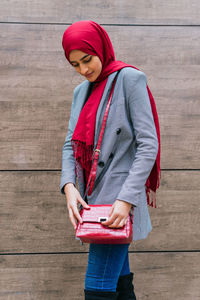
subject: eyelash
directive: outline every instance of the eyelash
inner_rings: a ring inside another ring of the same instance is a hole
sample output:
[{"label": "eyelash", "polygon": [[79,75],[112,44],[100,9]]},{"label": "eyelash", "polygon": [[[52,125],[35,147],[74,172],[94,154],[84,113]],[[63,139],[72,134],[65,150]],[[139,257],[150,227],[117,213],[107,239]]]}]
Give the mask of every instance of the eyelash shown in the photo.
[{"label": "eyelash", "polygon": [[91,61],[92,57],[91,55],[88,60],[84,61],[84,63],[87,63]]},{"label": "eyelash", "polygon": [[[88,63],[91,61],[92,57],[92,55],[91,55],[88,60],[84,60],[83,63],[87,64]],[[78,65],[71,65],[74,67],[78,67]]]}]

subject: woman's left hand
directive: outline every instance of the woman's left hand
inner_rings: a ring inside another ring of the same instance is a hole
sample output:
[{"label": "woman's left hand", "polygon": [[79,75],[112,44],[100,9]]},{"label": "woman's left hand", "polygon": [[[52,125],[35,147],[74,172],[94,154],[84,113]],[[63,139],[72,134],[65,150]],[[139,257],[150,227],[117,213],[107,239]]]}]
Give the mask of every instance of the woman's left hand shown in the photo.
[{"label": "woman's left hand", "polygon": [[126,224],[132,204],[129,203],[121,200],[116,200],[112,206],[111,211],[109,215],[109,219],[107,221],[103,222],[102,223],[102,224],[111,228],[118,228],[122,227]]}]

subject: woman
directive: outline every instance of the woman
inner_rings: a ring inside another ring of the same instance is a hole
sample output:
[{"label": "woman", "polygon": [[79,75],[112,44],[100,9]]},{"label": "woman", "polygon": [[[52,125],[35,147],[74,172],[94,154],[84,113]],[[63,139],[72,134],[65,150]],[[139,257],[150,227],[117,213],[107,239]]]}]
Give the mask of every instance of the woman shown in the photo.
[{"label": "woman", "polygon": [[[109,220],[102,223],[112,228],[119,228],[124,225],[128,217],[130,209],[134,209],[133,240],[145,239],[152,228],[147,205],[153,205],[149,199],[150,188],[155,192],[159,184],[160,158],[159,127],[155,104],[146,82],[146,75],[134,67],[116,60],[111,42],[105,30],[98,24],[92,21],[81,21],[73,24],[64,32],[62,45],[67,59],[77,72],[83,76],[86,80],[75,88],[67,136],[63,147],[62,172],[60,187],[62,193],[66,195],[68,211],[71,222],[75,230],[77,221],[82,222],[78,209],[79,204],[88,209],[88,204],[112,204]],[[128,245],[104,245],[90,244],[87,272],[85,278],[85,299],[136,299],[132,282],[133,276],[129,268]],[[91,166],[93,152],[97,143],[105,108],[114,79],[116,79],[114,91],[102,142],[96,177],[92,193],[84,199],[84,194]],[[76,178],[78,178],[79,192],[76,187]]]}]

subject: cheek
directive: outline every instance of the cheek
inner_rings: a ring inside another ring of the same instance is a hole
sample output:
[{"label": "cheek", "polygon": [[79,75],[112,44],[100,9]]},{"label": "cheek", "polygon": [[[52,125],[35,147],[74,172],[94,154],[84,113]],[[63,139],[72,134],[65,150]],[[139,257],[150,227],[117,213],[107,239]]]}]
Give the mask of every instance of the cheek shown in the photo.
[{"label": "cheek", "polygon": [[100,63],[100,73],[102,70],[102,63]]},{"label": "cheek", "polygon": [[99,73],[101,73],[102,69],[102,65],[100,61],[97,65],[98,74]]}]

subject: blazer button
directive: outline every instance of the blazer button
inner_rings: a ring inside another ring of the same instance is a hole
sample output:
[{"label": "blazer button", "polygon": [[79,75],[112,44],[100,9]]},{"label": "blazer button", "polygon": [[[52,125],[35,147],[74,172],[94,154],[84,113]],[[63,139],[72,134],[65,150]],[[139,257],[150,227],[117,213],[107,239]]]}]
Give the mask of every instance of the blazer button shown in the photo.
[{"label": "blazer button", "polygon": [[112,153],[110,153],[109,157],[111,160],[114,156],[114,154]]},{"label": "blazer button", "polygon": [[116,132],[116,133],[118,136],[121,132],[121,128],[118,128]]},{"label": "blazer button", "polygon": [[103,168],[104,167],[104,163],[105,162],[101,161],[99,163],[98,161],[98,166]]}]

